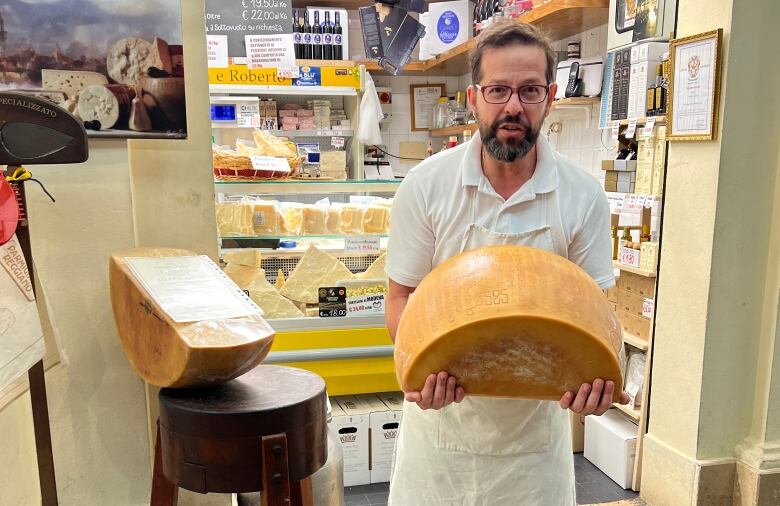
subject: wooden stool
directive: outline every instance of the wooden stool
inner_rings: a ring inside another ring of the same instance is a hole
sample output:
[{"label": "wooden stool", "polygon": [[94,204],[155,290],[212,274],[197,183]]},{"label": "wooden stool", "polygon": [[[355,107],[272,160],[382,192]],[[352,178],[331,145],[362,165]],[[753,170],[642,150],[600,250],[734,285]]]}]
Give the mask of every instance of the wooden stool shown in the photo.
[{"label": "wooden stool", "polygon": [[311,506],[312,500],[310,476],[327,461],[326,393],[324,380],[313,373],[295,368],[267,365],[260,365],[242,376],[219,386],[185,389],[161,389],[159,396],[160,415],[158,425],[151,502],[152,506],[172,506],[177,503],[178,486],[199,493],[217,492],[222,493],[264,491],[262,506]]}]

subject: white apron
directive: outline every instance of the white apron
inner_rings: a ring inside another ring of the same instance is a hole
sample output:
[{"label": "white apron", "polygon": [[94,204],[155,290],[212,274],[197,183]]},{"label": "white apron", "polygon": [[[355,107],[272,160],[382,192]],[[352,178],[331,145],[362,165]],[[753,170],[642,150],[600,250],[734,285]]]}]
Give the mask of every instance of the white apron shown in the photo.
[{"label": "white apron", "polygon": [[[467,391],[464,400],[458,404],[454,403],[440,410],[422,410],[414,403],[405,402],[390,486],[389,506],[575,506],[575,485],[570,425],[568,411],[560,409],[558,402],[470,396]],[[515,245],[536,247],[567,257],[567,245],[564,237],[556,190],[535,196],[540,200],[548,225],[538,229],[509,234],[487,229],[475,223],[476,187],[471,187],[471,223],[463,236],[461,252],[489,245]]]}]

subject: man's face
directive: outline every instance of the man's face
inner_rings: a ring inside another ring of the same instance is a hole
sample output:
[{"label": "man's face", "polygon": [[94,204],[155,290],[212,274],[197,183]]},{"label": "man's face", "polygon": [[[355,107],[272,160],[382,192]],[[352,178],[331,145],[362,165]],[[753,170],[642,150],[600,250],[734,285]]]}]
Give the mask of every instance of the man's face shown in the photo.
[{"label": "man's face", "polygon": [[[470,85],[468,91],[468,98],[477,120],[483,145],[491,157],[502,162],[512,162],[522,158],[533,148],[540,132],[542,124],[549,111],[557,89],[556,84],[551,84],[545,99],[537,104],[522,103],[517,93],[512,93],[508,101],[502,104],[494,104],[486,101],[481,91]],[[534,46],[515,44],[507,47],[486,49],[483,53],[481,62],[482,76],[478,84],[483,87],[497,85],[509,86],[515,90],[528,85],[538,85],[547,87],[546,74],[547,65],[544,50]]]}]

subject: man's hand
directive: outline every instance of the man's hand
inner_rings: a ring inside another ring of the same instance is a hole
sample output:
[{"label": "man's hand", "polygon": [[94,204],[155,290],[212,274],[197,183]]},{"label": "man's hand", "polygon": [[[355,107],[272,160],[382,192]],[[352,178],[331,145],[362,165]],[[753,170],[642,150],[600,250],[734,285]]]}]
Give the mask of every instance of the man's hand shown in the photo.
[{"label": "man's hand", "polygon": [[[593,414],[598,416],[602,415],[611,407],[614,390],[614,381],[608,381],[604,382],[602,379],[595,379],[592,384],[584,383],[576,394],[572,392],[566,392],[562,397],[559,403],[562,409],[569,409],[574,412],[584,416]],[[628,394],[622,392],[620,398],[620,404],[627,404],[629,400]]]},{"label": "man's hand", "polygon": [[413,391],[405,392],[405,399],[410,402],[415,402],[422,410],[433,409],[440,409],[454,402],[459,403],[463,400],[465,393],[463,387],[457,385],[456,377],[450,376],[447,372],[443,371],[436,374],[429,375],[421,391]]}]

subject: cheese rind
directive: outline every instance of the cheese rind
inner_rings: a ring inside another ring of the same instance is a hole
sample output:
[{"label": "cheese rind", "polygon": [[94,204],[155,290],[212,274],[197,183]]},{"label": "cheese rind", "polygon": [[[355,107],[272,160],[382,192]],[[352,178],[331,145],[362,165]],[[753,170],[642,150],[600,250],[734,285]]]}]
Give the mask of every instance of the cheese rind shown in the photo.
[{"label": "cheese rind", "polygon": [[193,252],[164,248],[145,248],[115,253],[111,256],[109,266],[110,294],[114,317],[125,354],[136,372],[147,382],[160,387],[173,387],[180,388],[220,383],[230,380],[253,368],[262,361],[269,351],[274,337],[274,331],[259,315],[185,323],[176,323],[155,303],[127,266],[125,257],[197,256]]},{"label": "cheese rind", "polygon": [[549,400],[559,400],[566,391],[577,391],[582,383],[589,383],[598,378],[615,381],[615,400],[619,400],[622,384],[618,355],[622,342],[619,321],[603,292],[587,273],[570,261],[541,249],[513,246],[492,246],[469,251],[451,258],[438,266],[424,278],[407,304],[401,317],[395,343],[396,372],[403,391],[420,390],[429,374],[445,371],[456,377],[468,395],[502,396]]},{"label": "cheese rind", "polygon": [[335,287],[337,282],[353,278],[351,271],[340,261],[334,257],[320,250],[314,246],[310,246],[300,260],[281,289],[281,294],[294,301],[315,304],[319,301],[318,292],[319,287]]}]

